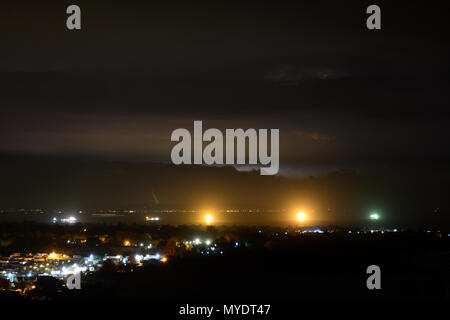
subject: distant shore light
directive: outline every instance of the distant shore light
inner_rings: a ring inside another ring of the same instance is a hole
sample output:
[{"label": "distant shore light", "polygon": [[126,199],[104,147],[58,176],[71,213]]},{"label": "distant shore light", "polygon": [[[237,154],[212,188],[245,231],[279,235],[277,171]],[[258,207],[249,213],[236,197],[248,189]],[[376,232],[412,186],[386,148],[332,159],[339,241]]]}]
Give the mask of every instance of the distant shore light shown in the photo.
[{"label": "distant shore light", "polygon": [[374,213],[370,214],[370,219],[373,220],[378,220],[379,219],[379,215],[377,213]]}]

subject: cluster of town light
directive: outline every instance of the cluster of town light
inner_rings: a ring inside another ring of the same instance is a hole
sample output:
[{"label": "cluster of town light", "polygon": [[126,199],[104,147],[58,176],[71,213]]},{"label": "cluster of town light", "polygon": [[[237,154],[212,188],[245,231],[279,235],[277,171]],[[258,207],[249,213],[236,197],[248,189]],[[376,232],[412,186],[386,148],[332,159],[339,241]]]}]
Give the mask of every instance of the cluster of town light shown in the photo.
[{"label": "cluster of town light", "polygon": [[[309,219],[308,215],[303,211],[297,211],[295,214],[295,220],[301,223],[303,223]],[[206,213],[204,217],[204,221],[206,225],[210,225],[214,224],[215,220],[215,218],[213,214],[209,212],[207,213]],[[62,223],[67,223],[71,224],[77,222],[77,219],[72,216],[66,219],[61,219],[59,220]],[[369,215],[370,220],[375,221],[380,219],[380,215],[378,213],[374,212]],[[147,221],[158,221],[161,219],[158,217],[152,217],[146,216],[145,219]],[[52,220],[53,223],[57,223],[58,219],[55,216]],[[130,244],[123,244],[126,246],[130,246]]]}]

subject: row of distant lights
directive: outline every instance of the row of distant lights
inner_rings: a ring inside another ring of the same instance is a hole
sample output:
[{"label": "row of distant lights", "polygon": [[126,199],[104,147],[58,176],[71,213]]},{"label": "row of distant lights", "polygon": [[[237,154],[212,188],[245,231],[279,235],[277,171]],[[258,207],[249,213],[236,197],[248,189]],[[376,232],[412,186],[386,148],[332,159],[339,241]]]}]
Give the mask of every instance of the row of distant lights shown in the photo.
[{"label": "row of distant lights", "polygon": [[[303,222],[307,220],[307,216],[305,212],[301,211],[297,213],[296,218],[299,222]],[[371,220],[379,220],[380,217],[378,213],[371,213],[369,217],[370,217]]]},{"label": "row of distant lights", "polygon": [[[71,216],[68,218],[61,218],[59,221],[62,223],[66,223],[73,224],[77,222],[77,219],[75,217]],[[59,220],[55,217],[53,217],[52,221],[53,223],[57,223],[58,221]]]},{"label": "row of distant lights", "polygon": [[[303,211],[298,211],[296,214],[296,220],[302,223],[305,222],[308,218],[307,214]],[[206,224],[210,225],[214,223],[214,217],[213,215],[208,213],[208,214],[205,215],[205,220]],[[380,217],[378,213],[373,213],[369,216],[371,220],[379,220],[380,218]]]},{"label": "row of distant lights", "polygon": [[[202,243],[202,242],[199,238],[195,238],[197,239],[191,241],[187,241],[185,242],[189,245],[201,245]],[[208,239],[204,241],[206,245],[211,245],[212,241]]]},{"label": "row of distant lights", "polygon": [[[296,220],[300,222],[305,222],[308,218],[306,213],[302,211],[298,211],[296,215]],[[76,223],[77,221],[76,217],[70,216],[69,218],[64,218],[60,219],[61,224],[62,223]],[[214,223],[214,216],[209,213],[205,215],[205,221],[207,225],[210,225]],[[151,217],[147,216],[145,217],[146,221],[158,221],[161,219],[158,217]],[[372,213],[371,215],[370,213],[370,219],[373,220],[379,220],[380,216],[376,213]],[[59,220],[55,217],[53,217],[52,222],[55,223]]]}]

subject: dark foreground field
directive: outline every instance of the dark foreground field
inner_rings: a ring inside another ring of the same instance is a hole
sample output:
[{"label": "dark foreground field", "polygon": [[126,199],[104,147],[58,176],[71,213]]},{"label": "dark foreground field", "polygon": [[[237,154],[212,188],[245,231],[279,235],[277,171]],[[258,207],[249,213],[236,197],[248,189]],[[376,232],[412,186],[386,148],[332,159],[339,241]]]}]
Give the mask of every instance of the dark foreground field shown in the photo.
[{"label": "dark foreground field", "polygon": [[[359,235],[337,234],[308,235],[255,242],[250,246],[228,251],[224,255],[208,256],[192,253],[179,257],[174,256],[165,264],[155,264],[137,268],[132,272],[121,272],[105,269],[82,279],[82,290],[67,290],[57,293],[48,288],[47,298],[54,299],[140,299],[190,301],[242,301],[326,299],[450,299],[450,237],[423,233],[392,233],[390,234],[363,234]],[[373,263],[381,268],[381,290],[368,290],[366,286],[366,268]]]},{"label": "dark foreground field", "polygon": [[[397,239],[342,239],[338,237],[332,237],[317,239],[306,239],[279,244],[275,243],[272,249],[246,250],[216,257],[190,257],[162,266],[148,267],[133,273],[114,274],[101,279],[99,283],[88,286],[81,296],[103,298],[139,298],[192,300],[269,299],[293,300],[304,299],[360,299],[376,297],[394,299],[413,298],[450,299],[450,247],[437,239],[425,239],[420,236],[406,237]],[[382,289],[376,292],[368,290],[366,286],[366,267],[373,264],[380,266],[382,274]]]}]

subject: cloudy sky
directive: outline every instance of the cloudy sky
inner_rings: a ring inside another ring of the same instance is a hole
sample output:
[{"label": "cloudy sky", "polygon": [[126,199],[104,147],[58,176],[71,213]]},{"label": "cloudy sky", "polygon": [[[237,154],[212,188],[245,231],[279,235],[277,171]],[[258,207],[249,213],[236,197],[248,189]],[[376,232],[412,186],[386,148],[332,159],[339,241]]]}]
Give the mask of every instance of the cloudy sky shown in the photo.
[{"label": "cloudy sky", "polygon": [[193,120],[204,120],[204,127],[227,128],[280,128],[280,169],[282,173],[316,173],[336,168],[377,169],[402,167],[428,169],[445,167],[450,159],[447,144],[449,113],[449,42],[443,31],[449,26],[445,10],[438,5],[426,6],[401,0],[393,4],[378,2],[382,10],[382,30],[368,31],[365,26],[367,1],[314,1],[279,2],[268,4],[257,2],[203,2],[165,3],[146,1],[76,1],[82,11],[82,31],[68,31],[65,26],[67,2],[2,3],[0,15],[0,32],[2,44],[0,52],[0,154],[80,155],[98,158],[170,162],[170,133],[177,128],[184,127],[192,130]]}]

